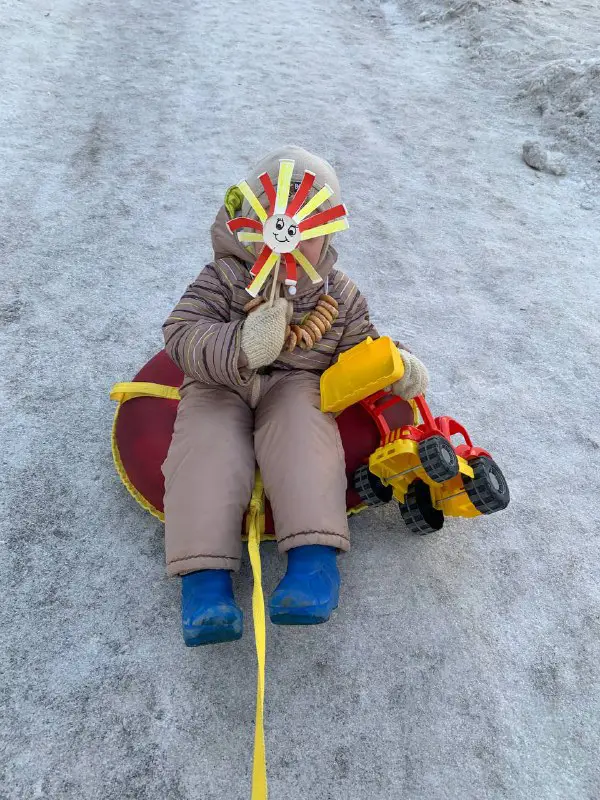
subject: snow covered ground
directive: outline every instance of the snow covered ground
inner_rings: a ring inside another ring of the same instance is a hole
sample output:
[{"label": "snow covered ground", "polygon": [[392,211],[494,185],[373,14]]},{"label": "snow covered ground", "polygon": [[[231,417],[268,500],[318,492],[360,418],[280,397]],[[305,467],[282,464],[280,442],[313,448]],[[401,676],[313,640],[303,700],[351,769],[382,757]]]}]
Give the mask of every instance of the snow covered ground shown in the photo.
[{"label": "snow covered ground", "polygon": [[[438,536],[410,537],[392,506],[353,521],[354,549],[343,561],[343,602],[331,623],[311,630],[269,627],[266,717],[270,787],[272,800],[455,800],[595,800],[599,796],[600,624],[598,579],[600,322],[598,201],[600,10],[595,2],[293,0],[219,3],[215,0],[90,0],[5,0],[0,21],[0,321],[2,429],[0,691],[0,798],[69,800],[248,799],[253,734],[255,657],[250,618],[250,573],[246,564],[236,583],[248,619],[246,638],[232,646],[187,650],[178,629],[178,584],[164,575],[162,527],[133,503],[114,474],[109,448],[112,382],[129,379],[162,344],[160,326],[185,286],[210,257],[207,232],[224,192],[264,152],[284,142],[298,143],[331,159],[339,173],[353,228],[338,239],[342,265],[362,285],[380,329],[406,342],[431,369],[431,406],[464,422],[475,439],[493,452],[509,479],[513,502],[505,512],[485,519],[450,521]],[[527,139],[565,154],[566,176],[531,170],[520,157]],[[271,545],[263,549],[266,592],[274,586],[284,567]]]},{"label": "snow covered ground", "polygon": [[541,116],[540,130],[552,145],[566,147],[570,153],[578,156],[577,172],[600,163],[600,39],[597,4],[583,1],[566,3],[553,0],[402,0],[378,3],[386,17],[398,7],[408,8],[422,25],[438,27],[453,34],[459,46],[465,48],[474,67],[478,68],[484,82],[511,98],[516,88],[523,107]]}]

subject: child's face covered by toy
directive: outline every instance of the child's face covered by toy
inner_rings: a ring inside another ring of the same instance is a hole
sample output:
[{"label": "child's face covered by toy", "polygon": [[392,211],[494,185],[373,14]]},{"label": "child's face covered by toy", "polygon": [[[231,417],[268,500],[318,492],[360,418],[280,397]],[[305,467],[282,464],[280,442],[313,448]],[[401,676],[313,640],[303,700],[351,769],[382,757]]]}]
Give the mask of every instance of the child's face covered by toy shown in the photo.
[{"label": "child's face covered by toy", "polygon": [[[325,242],[325,236],[322,236],[302,241],[298,245],[298,249],[308,260],[313,265],[317,264],[320,260],[322,253],[323,246]],[[284,282],[286,275],[285,265],[282,262],[280,269],[279,279]],[[254,244],[255,254],[258,256],[263,246],[260,242]]]},{"label": "child's face covered by toy", "polygon": [[325,236],[322,236],[300,242],[298,248],[308,260],[310,262],[314,265],[320,262],[323,246],[325,242]]}]

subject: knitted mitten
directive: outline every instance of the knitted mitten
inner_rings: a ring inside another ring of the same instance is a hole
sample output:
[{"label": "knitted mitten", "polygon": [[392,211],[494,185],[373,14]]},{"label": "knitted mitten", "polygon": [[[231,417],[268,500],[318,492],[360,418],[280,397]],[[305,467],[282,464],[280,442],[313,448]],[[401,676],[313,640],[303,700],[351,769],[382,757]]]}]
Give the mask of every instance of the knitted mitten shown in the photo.
[{"label": "knitted mitten", "polygon": [[285,342],[286,329],[293,312],[291,304],[284,298],[278,298],[270,308],[265,304],[260,306],[249,314],[242,328],[241,346],[249,367],[252,370],[272,364],[281,353]]},{"label": "knitted mitten", "polygon": [[404,365],[405,371],[403,377],[397,381],[392,386],[392,392],[403,399],[408,400],[425,393],[429,382],[429,376],[426,368],[420,360],[410,353],[404,350],[400,350]]}]

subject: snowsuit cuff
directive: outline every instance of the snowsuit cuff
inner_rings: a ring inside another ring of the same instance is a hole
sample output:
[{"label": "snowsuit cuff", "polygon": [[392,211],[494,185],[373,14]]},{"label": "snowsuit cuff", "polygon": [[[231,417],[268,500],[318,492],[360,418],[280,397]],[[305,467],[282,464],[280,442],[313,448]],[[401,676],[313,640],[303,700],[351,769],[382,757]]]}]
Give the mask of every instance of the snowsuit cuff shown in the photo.
[{"label": "snowsuit cuff", "polygon": [[173,560],[167,563],[167,573],[169,577],[180,576],[191,572],[210,569],[221,570],[239,571],[241,562],[240,558],[224,556],[214,556],[200,554]]},{"label": "snowsuit cuff", "polygon": [[305,531],[287,535],[278,541],[278,552],[283,553],[294,548],[307,545],[321,545],[334,547],[343,552],[347,552],[350,548],[350,542],[347,536],[335,533],[322,531]]}]

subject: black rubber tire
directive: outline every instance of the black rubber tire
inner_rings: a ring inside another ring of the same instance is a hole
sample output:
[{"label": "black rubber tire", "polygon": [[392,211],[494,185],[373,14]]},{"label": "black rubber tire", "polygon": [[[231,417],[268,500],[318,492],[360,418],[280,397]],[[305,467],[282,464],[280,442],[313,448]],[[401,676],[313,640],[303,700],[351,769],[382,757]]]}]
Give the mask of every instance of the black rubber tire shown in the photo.
[{"label": "black rubber tire", "polygon": [[361,465],[354,474],[353,479],[353,484],[363,503],[371,507],[384,505],[390,502],[393,497],[393,487],[384,485],[378,477],[371,473],[367,465]]},{"label": "black rubber tire", "polygon": [[436,435],[419,442],[418,451],[422,467],[430,479],[438,483],[442,483],[455,477],[459,472],[459,465],[457,456],[451,444],[442,436]]},{"label": "black rubber tire", "polygon": [[483,514],[490,514],[505,509],[510,501],[510,492],[504,475],[494,460],[483,456],[473,459],[468,462],[474,472],[474,478],[462,475],[463,483],[469,497],[475,508]]},{"label": "black rubber tire", "polygon": [[404,499],[404,503],[400,503],[400,509],[404,522],[413,533],[424,535],[439,531],[444,525],[444,514],[433,506],[429,487],[424,481],[416,480],[409,487]]}]

